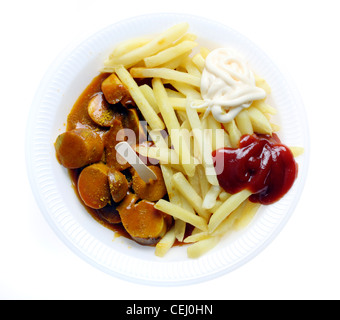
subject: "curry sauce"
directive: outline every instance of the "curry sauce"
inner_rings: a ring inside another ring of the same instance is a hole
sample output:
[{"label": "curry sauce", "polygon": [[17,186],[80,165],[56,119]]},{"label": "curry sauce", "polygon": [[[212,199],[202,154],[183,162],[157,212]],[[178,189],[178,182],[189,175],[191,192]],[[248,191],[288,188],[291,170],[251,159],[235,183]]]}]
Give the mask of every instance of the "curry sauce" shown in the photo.
[{"label": "curry sauce", "polygon": [[[102,157],[99,162],[108,167],[109,171],[113,166],[127,182],[129,186],[127,194],[124,198],[126,203],[129,196],[135,198],[136,205],[128,207],[130,210],[123,210],[124,199],[118,203],[112,200],[116,197],[112,197],[109,201],[107,197],[108,188],[103,194],[106,202],[101,206],[96,207],[87,205],[86,200],[79,190],[79,180],[82,173],[91,166],[91,163],[81,168],[68,168],[70,175],[74,191],[86,210],[98,223],[115,232],[116,235],[126,237],[144,245],[155,245],[159,240],[172,225],[174,223],[172,217],[155,209],[153,201],[144,200],[145,196],[136,195],[135,192],[140,192],[140,188],[135,187],[140,179],[137,179],[134,170],[128,163],[122,166],[118,166],[116,159],[113,159],[111,153],[115,153],[115,137],[119,128],[126,128],[133,129],[136,133],[141,130],[138,126],[139,120],[143,119],[138,109],[130,99],[125,99],[129,106],[118,103],[113,105],[109,104],[117,119],[113,121],[111,127],[104,127],[93,121],[89,113],[89,104],[94,97],[99,94],[103,94],[103,82],[110,77],[110,73],[102,73],[95,77],[79,97],[70,112],[67,119],[66,132],[71,132],[79,130],[90,130],[100,136],[104,144],[104,151]],[[156,198],[161,198],[168,199],[162,175],[160,180],[155,186],[158,192]],[[147,222],[142,219],[149,219],[148,217],[153,220],[151,224],[149,230],[141,230]],[[141,226],[136,226],[136,223],[131,224],[131,217],[136,214],[136,221],[140,221]],[[127,233],[127,221],[129,221],[129,227],[133,226],[134,230],[131,230]],[[146,138],[145,132],[139,136]],[[138,237],[138,233],[147,238]],[[95,177],[91,177],[92,181],[96,181]],[[154,230],[158,230],[159,234],[154,233]],[[164,189],[164,193],[158,191]],[[102,172],[101,177],[97,180],[102,180]],[[158,228],[154,223],[159,224]],[[124,214],[124,219],[120,216]],[[125,227],[122,221],[123,219],[125,223]],[[181,245],[177,241],[176,245]],[[93,197],[90,194],[88,198]],[[134,234],[135,230],[139,231]],[[190,225],[188,230],[190,233]],[[106,183],[104,187],[107,188]],[[151,238],[148,236],[152,234]]]}]

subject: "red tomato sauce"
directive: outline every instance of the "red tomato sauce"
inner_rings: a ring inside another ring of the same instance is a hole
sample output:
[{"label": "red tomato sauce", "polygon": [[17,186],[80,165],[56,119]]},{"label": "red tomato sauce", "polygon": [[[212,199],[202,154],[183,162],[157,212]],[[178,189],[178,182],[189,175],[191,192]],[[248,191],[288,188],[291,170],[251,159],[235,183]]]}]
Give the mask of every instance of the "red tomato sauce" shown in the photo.
[{"label": "red tomato sauce", "polygon": [[235,149],[231,148],[223,148],[213,152],[214,164],[220,186],[228,193],[234,194],[242,190],[247,189],[253,193],[248,200],[267,205],[275,202],[282,198],[291,188],[297,176],[298,170],[298,166],[290,149],[281,143],[277,135],[273,133],[273,136],[252,134],[243,136],[239,143],[239,147]]}]

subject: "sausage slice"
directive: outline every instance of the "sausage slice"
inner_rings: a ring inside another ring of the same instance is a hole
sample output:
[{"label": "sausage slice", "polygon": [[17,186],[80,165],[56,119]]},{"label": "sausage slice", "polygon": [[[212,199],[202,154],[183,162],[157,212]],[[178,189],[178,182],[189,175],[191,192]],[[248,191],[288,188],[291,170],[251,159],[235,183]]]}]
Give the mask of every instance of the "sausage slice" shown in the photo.
[{"label": "sausage slice", "polygon": [[124,174],[116,170],[112,169],[108,171],[108,177],[110,190],[113,201],[117,203],[123,200],[127,193],[129,188],[129,185],[127,180]]},{"label": "sausage slice", "polygon": [[120,102],[125,106],[125,105],[130,103],[131,104],[132,99],[130,94],[128,90],[118,78],[116,74],[112,73],[110,76],[103,81],[101,88],[107,101],[111,104],[116,104]]},{"label": "sausage slice", "polygon": [[95,95],[94,95],[89,102],[88,107],[88,113],[92,120],[98,125],[104,127],[108,127],[112,126],[115,119],[120,119],[121,115],[117,113],[113,110],[105,99],[103,93],[99,93]]},{"label": "sausage slice", "polygon": [[83,169],[79,176],[78,181],[78,192],[85,205],[91,208],[95,209],[99,209],[103,208],[110,202],[111,198],[108,177],[108,168],[105,164],[101,163],[97,163],[89,166]]},{"label": "sausage slice", "polygon": [[104,149],[104,145],[101,137],[92,130],[90,129],[81,128],[68,131],[63,133],[58,136],[55,143],[55,147],[57,158],[62,165],[67,168],[72,169],[80,168],[93,163],[100,161],[102,157]]},{"label": "sausage slice", "polygon": [[154,208],[154,203],[143,200],[137,203],[138,198],[135,194],[129,193],[117,208],[121,218],[123,226],[133,239],[138,242],[145,245],[152,245],[158,242],[162,236],[166,233],[167,225],[163,213]]},{"label": "sausage slice", "polygon": [[156,180],[152,180],[146,184],[144,181],[135,170],[133,170],[132,181],[132,187],[136,194],[142,199],[149,201],[157,201],[163,198],[167,192],[161,169],[157,166],[148,166],[155,174],[157,178]]}]

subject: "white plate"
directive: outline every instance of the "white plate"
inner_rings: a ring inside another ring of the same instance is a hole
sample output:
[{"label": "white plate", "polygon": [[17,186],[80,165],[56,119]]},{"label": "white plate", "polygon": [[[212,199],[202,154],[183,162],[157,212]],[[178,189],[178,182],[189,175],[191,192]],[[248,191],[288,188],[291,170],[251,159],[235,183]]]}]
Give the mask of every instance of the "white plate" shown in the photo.
[{"label": "white plate", "polygon": [[[233,270],[251,259],[267,246],[284,226],[296,206],[303,188],[308,166],[308,130],[303,105],[292,84],[288,82],[278,69],[266,55],[248,39],[227,27],[218,23],[199,17],[180,14],[157,14],[137,17],[114,24],[100,31],[61,55],[53,64],[43,80],[33,103],[27,130],[27,162],[28,172],[34,194],[41,210],[52,228],[68,247],[85,260],[103,271],[126,280],[153,285],[181,285],[193,283],[217,277]],[[262,208],[253,221],[246,229],[224,238],[218,246],[201,258],[193,260],[187,258],[186,247],[174,247],[165,258],[159,258],[154,255],[154,248],[144,247],[122,237],[115,238],[113,232],[100,225],[84,209],[71,186],[71,182],[67,172],[56,160],[54,146],[55,138],[65,130],[66,118],[77,98],[90,82],[97,74],[104,60],[118,42],[137,36],[156,34],[177,23],[185,21],[190,24],[190,30],[199,36],[198,42],[211,48],[227,46],[233,47],[242,54],[256,73],[265,78],[272,88],[270,103],[278,109],[278,122],[282,127],[280,137],[284,143],[290,146],[303,146],[306,151],[304,155],[298,158],[299,168],[299,176],[290,192],[281,200],[273,205]]]}]

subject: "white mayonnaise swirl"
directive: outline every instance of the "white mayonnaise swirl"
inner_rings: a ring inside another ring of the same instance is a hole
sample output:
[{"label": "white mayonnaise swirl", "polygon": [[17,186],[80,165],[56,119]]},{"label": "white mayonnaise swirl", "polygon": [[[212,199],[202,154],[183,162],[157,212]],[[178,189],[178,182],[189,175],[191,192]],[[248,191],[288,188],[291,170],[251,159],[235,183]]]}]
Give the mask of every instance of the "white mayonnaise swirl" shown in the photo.
[{"label": "white mayonnaise swirl", "polygon": [[215,119],[221,123],[226,123],[232,121],[244,108],[248,108],[254,100],[260,100],[265,98],[266,94],[264,90],[256,86],[254,74],[238,56],[231,51],[225,48],[218,48],[209,53],[206,59],[201,81],[201,93],[205,103],[198,107],[207,107],[205,117],[211,112]]}]

